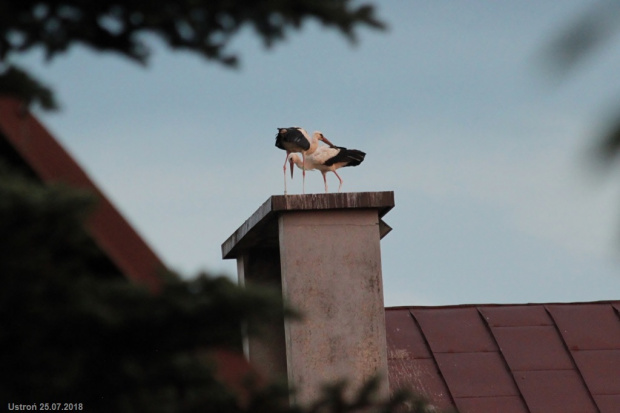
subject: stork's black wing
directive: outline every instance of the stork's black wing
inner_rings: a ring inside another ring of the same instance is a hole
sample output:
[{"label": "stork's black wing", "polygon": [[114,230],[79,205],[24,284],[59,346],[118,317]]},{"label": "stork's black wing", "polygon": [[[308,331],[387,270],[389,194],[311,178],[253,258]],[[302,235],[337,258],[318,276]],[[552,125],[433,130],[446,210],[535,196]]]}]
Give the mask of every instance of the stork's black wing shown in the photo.
[{"label": "stork's black wing", "polygon": [[295,147],[300,148],[297,150],[308,150],[310,147],[310,143],[306,137],[298,127],[291,127],[287,128],[278,128],[278,133],[276,136],[276,141],[275,146],[281,149],[286,150]]},{"label": "stork's black wing", "polygon": [[359,150],[353,149],[349,149],[342,147],[337,147],[335,148],[340,149],[339,153],[325,162],[325,166],[330,166],[337,163],[345,163],[344,167],[345,166],[356,166],[362,163],[365,157],[366,153]]}]

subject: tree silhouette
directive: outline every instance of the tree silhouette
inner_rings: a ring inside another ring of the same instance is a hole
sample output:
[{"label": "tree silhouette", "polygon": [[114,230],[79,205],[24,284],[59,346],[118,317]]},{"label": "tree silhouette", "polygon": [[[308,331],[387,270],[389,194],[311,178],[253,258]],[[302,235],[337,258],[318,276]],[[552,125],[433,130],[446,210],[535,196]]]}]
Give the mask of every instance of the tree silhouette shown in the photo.
[{"label": "tree silhouette", "polygon": [[[620,28],[620,3],[612,0],[603,0],[593,5],[575,20],[567,25],[546,47],[544,53],[546,60],[555,76],[566,77],[578,64],[591,57],[594,51],[601,48],[604,44],[612,40],[613,36]],[[609,166],[620,157],[620,110],[616,110],[615,115],[598,138],[595,150],[596,159],[604,166]]]},{"label": "tree silhouette", "polygon": [[[424,401],[405,392],[396,392],[388,400],[377,396],[377,380],[371,380],[350,398],[345,397],[346,382],[327,385],[323,396],[308,407],[289,405],[290,390],[277,383],[268,383],[251,371],[240,392],[220,377],[216,351],[241,352],[241,325],[248,334],[261,334],[261,326],[294,314],[276,293],[255,287],[242,289],[225,278],[203,274],[190,281],[170,272],[162,273],[163,285],[156,295],[126,280],[101,252],[84,228],[84,221],[96,201],[90,194],[60,185],[44,186],[31,172],[0,147],[0,272],[3,284],[0,294],[0,316],[3,322],[0,332],[0,398],[12,404],[71,403],[73,411],[114,412],[257,412],[285,413],[433,411]],[[300,28],[306,20],[315,19],[354,42],[356,27],[384,28],[370,5],[356,5],[350,0],[255,1],[173,0],[103,0],[90,3],[82,0],[24,0],[0,2],[0,94],[16,96],[26,103],[52,109],[58,107],[53,92],[24,69],[11,64],[12,56],[41,47],[49,60],[79,43],[97,51],[113,52],[145,65],[150,55],[146,38],[157,38],[172,49],[184,49],[230,68],[237,65],[240,58],[228,50],[229,41],[243,28],[249,25],[268,48]]]},{"label": "tree silhouette", "polygon": [[275,383],[265,383],[258,374],[249,374],[241,392],[219,377],[227,365],[219,366],[213,355],[220,350],[241,354],[241,326],[245,324],[248,334],[261,334],[261,327],[276,319],[294,316],[275,292],[254,287],[240,288],[224,277],[209,277],[204,274],[192,280],[185,280],[171,273],[162,274],[163,286],[156,295],[125,279],[111,266],[85,230],[83,223],[95,201],[88,193],[59,185],[46,186],[4,162],[0,162],[0,273],[3,279],[0,294],[0,317],[3,321],[0,333],[0,399],[13,404],[72,403],[71,410],[94,412],[269,412],[275,413],[428,411],[426,403],[404,392],[396,393],[389,400],[377,397],[377,381],[370,381],[351,398],[345,398],[345,384],[339,383],[327,386],[323,397],[308,407],[289,406],[289,389]]},{"label": "tree silhouette", "polygon": [[26,102],[40,103],[44,109],[53,109],[57,107],[52,91],[38,81],[25,70],[11,65],[11,57],[37,47],[42,48],[49,60],[78,43],[97,51],[115,52],[142,64],[148,63],[150,51],[145,40],[149,36],[159,39],[172,49],[183,49],[230,67],[238,65],[239,57],[228,50],[229,43],[240,30],[247,26],[252,27],[259,38],[268,47],[284,39],[291,31],[300,29],[306,20],[315,19],[327,27],[338,31],[351,41],[356,39],[355,30],[359,25],[379,29],[385,26],[375,15],[373,7],[368,5],[354,5],[352,0],[271,1],[267,0],[248,1],[244,0],[219,1],[207,0],[104,0],[93,2],[78,0],[44,1],[38,0],[0,1],[0,73],[0,94],[18,95]]}]

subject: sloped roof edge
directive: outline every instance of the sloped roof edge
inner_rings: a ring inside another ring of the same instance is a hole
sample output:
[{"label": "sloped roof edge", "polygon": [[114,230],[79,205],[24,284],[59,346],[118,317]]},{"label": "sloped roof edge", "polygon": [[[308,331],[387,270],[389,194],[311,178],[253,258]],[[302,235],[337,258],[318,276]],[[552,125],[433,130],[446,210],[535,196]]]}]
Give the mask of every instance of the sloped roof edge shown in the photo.
[{"label": "sloped roof edge", "polygon": [[154,291],[158,288],[161,282],[160,273],[165,267],[161,260],[125,219],[72,157],[32,114],[26,110],[20,101],[14,98],[0,97],[0,130],[16,151],[44,183],[63,182],[73,187],[90,190],[99,198],[98,205],[87,223],[88,230],[97,244],[129,279]]}]

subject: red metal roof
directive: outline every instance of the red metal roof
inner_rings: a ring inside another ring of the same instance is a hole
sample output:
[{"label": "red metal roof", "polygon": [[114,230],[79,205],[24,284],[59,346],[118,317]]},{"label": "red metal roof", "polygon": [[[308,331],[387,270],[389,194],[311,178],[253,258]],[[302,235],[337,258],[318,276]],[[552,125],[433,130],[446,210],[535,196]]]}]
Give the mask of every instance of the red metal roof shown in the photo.
[{"label": "red metal roof", "polygon": [[440,408],[456,408],[461,413],[537,413],[615,413],[620,412],[620,301],[583,303],[504,305],[477,305],[434,307],[404,307],[386,308],[386,327],[390,384],[392,391],[403,386],[424,395]]},{"label": "red metal roof", "polygon": [[89,190],[98,196],[99,202],[88,223],[88,228],[94,240],[126,277],[155,291],[160,284],[159,271],[165,267],[158,257],[117,210],[82,169],[57,141],[22,105],[18,100],[0,96],[0,133],[14,149],[39,179],[45,182],[63,182],[72,186]]}]

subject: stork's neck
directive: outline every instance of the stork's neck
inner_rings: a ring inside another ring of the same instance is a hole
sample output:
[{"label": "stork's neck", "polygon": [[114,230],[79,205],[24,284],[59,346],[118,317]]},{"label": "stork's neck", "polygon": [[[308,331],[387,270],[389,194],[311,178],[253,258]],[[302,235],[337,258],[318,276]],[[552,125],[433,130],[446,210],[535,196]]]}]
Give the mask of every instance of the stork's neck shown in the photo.
[{"label": "stork's neck", "polygon": [[304,169],[304,164],[302,160],[296,155],[292,154],[290,157],[290,158],[295,164],[299,169]]},{"label": "stork's neck", "polygon": [[309,155],[315,152],[319,145],[319,140],[317,135],[315,134],[313,134],[310,140],[310,148],[306,151],[305,152],[306,155]]}]

